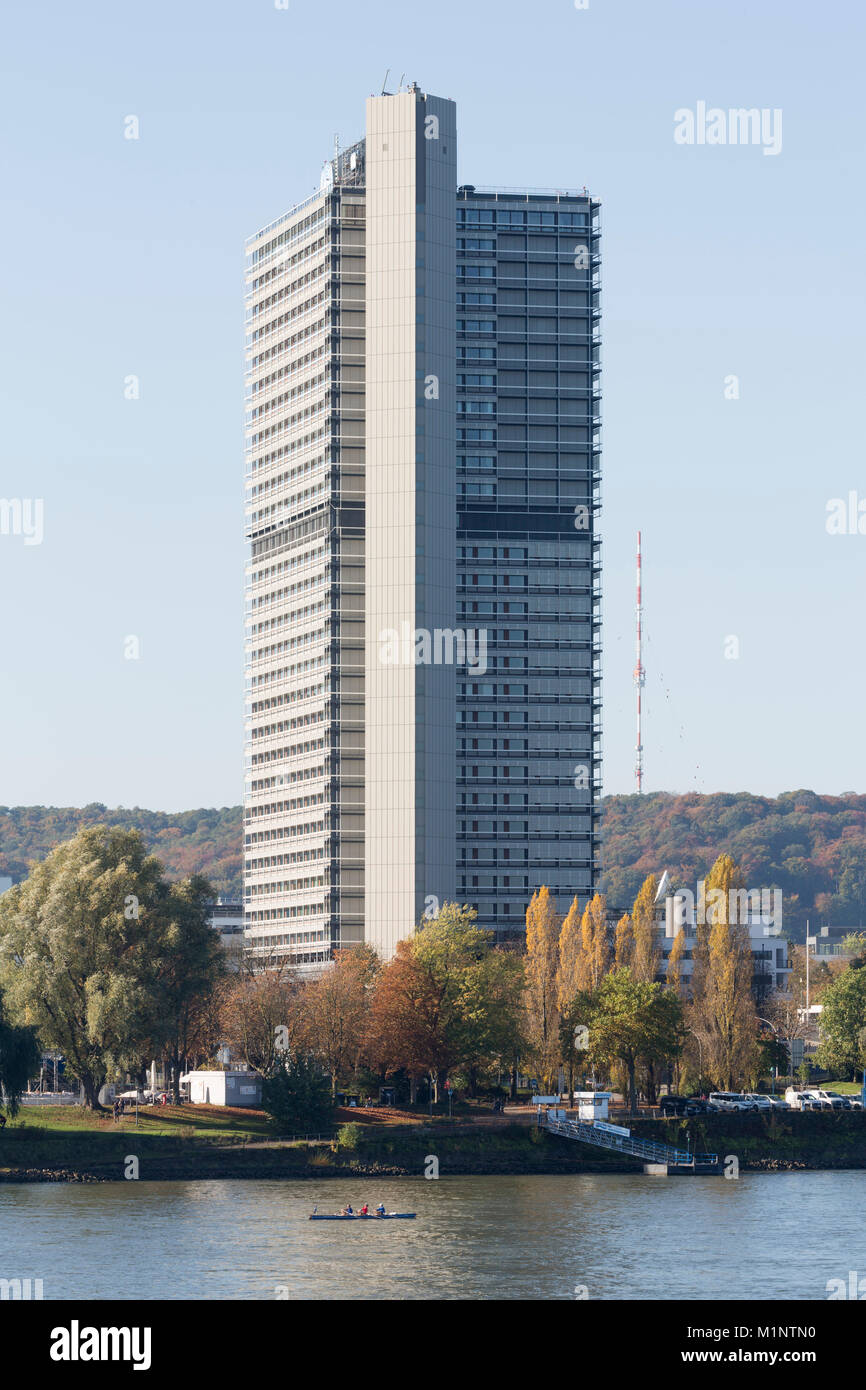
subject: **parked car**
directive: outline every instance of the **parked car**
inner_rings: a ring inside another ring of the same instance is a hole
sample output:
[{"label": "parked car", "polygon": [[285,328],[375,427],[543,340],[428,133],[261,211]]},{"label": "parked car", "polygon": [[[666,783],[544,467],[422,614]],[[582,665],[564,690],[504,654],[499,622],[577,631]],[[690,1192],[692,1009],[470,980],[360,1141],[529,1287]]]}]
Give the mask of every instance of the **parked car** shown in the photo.
[{"label": "parked car", "polygon": [[687,1098],[680,1095],[672,1094],[668,1094],[661,1097],[659,1101],[659,1108],[662,1115],[667,1115],[678,1116],[687,1114],[689,1102]]},{"label": "parked car", "polygon": [[863,1105],[862,1098],[851,1096],[848,1097],[851,1110],[863,1110]]},{"label": "parked car", "polygon": [[707,1100],[696,1097],[690,1099],[688,1103],[688,1108],[686,1112],[689,1115],[700,1115],[714,1113],[719,1113],[718,1108],[715,1104]]},{"label": "parked car", "polygon": [[[830,1091],[822,1093],[830,1098],[834,1105],[834,1108],[849,1110],[852,1108],[850,1097],[842,1095],[838,1093]],[[837,1106],[835,1101],[839,1101],[841,1104]]]},{"label": "parked car", "polygon": [[709,1095],[710,1102],[718,1108],[729,1113],[748,1112],[756,1109],[753,1103],[738,1093],[716,1092]]},{"label": "parked car", "polygon": [[769,1097],[771,1111],[790,1111],[791,1107],[790,1103],[786,1100],[777,1096],[773,1095]]},{"label": "parked car", "polygon": [[772,1110],[772,1103],[770,1097],[762,1093],[743,1093],[743,1099],[751,1101],[754,1108],[761,1111],[768,1112]]},{"label": "parked car", "polygon": [[838,1095],[819,1088],[807,1088],[807,1092],[817,1099],[823,1109],[840,1110],[847,1108],[843,1098]]}]

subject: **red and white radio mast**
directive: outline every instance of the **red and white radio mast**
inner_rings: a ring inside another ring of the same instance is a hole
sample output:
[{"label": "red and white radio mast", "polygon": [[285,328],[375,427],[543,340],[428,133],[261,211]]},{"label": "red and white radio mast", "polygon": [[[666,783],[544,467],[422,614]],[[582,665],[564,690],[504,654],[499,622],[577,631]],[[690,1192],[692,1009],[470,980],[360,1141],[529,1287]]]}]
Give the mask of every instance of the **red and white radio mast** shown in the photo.
[{"label": "red and white radio mast", "polygon": [[636,696],[637,731],[635,772],[637,793],[641,795],[643,776],[643,754],[641,716],[641,691],[645,684],[645,673],[642,662],[642,579],[641,556],[641,532],[637,533],[636,607],[636,663],[633,674]]}]

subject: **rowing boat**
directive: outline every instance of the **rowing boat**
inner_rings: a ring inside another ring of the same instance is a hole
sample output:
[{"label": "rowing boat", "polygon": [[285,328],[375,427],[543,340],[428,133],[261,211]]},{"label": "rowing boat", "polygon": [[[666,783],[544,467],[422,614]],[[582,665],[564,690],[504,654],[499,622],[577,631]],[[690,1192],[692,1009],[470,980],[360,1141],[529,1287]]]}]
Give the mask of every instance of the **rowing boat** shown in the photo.
[{"label": "rowing boat", "polygon": [[355,1213],[351,1215],[337,1214],[311,1214],[308,1219],[322,1221],[345,1221],[366,1220],[377,1221],[395,1219],[416,1219],[416,1213],[394,1213],[379,1214],[373,1213]]}]

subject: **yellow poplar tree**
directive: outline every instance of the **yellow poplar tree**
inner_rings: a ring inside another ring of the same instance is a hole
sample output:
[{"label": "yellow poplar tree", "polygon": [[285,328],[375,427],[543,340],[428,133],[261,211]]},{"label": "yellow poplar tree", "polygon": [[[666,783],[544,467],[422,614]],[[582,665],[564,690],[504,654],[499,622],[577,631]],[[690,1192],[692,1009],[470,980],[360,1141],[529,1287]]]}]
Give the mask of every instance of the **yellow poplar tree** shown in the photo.
[{"label": "yellow poplar tree", "polygon": [[555,902],[545,885],[534,893],[526,914],[526,983],[525,1003],[527,1035],[535,1062],[545,1085],[551,1082],[559,1065],[561,1053],[560,1022],[557,994],[560,924]]},{"label": "yellow poplar tree", "polygon": [[645,880],[635,900],[632,911],[632,926],[634,941],[634,952],[632,964],[632,971],[635,979],[648,983],[652,983],[660,966],[661,954],[661,945],[655,926],[655,899],[658,887],[656,876],[650,873]]},{"label": "yellow poplar tree", "polygon": [[674,938],[667,961],[666,982],[668,987],[672,989],[682,998],[684,991],[682,969],[682,963],[687,947],[687,939],[685,931],[682,926]]},{"label": "yellow poplar tree", "polygon": [[607,931],[607,903],[604,895],[596,893],[588,904],[584,911],[581,923],[581,930],[585,976],[580,988],[590,992],[596,991],[610,968],[610,948]]},{"label": "yellow poplar tree", "polygon": [[583,941],[581,929],[581,915],[577,896],[575,896],[565,917],[560,931],[557,979],[557,1000],[560,1011],[564,1011],[575,994],[584,987],[581,982],[584,974],[583,959]]},{"label": "yellow poplar tree", "polygon": [[717,859],[707,878],[700,906],[707,921],[698,921],[694,958],[695,964],[692,1010],[694,1031],[707,1041],[709,1055],[707,1067],[720,1089],[733,1090],[748,1078],[754,1065],[756,1044],[755,1006],[752,995],[753,964],[748,929],[737,922],[729,922],[730,892],[745,887],[743,875],[731,857],[725,853]]},{"label": "yellow poplar tree", "polygon": [[634,939],[630,914],[625,913],[618,922],[615,931],[614,954],[614,965],[617,969],[631,966],[634,953]]}]

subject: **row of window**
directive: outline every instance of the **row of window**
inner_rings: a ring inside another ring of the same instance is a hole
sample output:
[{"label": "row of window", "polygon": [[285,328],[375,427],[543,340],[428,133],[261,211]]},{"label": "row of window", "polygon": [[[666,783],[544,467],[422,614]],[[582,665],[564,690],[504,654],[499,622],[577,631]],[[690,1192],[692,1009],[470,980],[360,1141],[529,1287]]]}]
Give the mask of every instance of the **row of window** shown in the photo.
[{"label": "row of window", "polygon": [[528,209],[488,208],[464,207],[458,206],[457,213],[458,228],[469,226],[548,227],[585,228],[588,224],[587,212],[575,211],[545,211],[532,208]]},{"label": "row of window", "polygon": [[245,821],[248,822],[255,818],[265,817],[274,814],[280,815],[313,806],[324,805],[328,799],[323,791],[298,797],[280,800],[276,802],[248,806],[245,811]]}]

